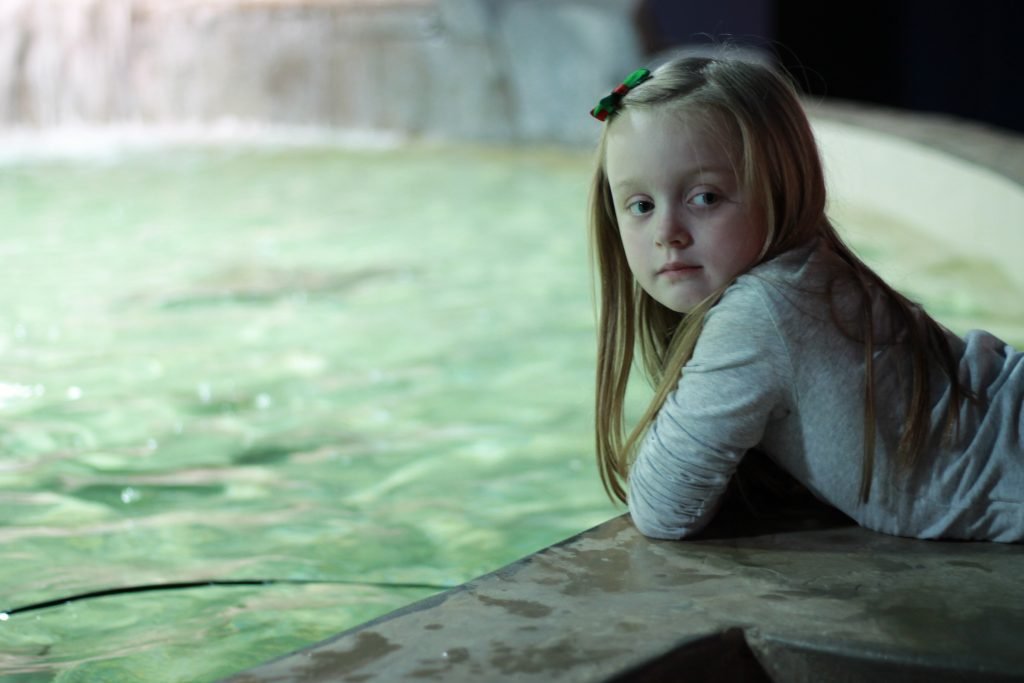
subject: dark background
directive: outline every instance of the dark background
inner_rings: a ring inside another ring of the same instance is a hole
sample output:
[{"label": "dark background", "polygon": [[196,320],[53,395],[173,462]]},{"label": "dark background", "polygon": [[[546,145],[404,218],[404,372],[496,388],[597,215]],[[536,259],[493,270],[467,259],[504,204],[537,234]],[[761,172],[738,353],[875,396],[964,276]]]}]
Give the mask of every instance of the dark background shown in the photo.
[{"label": "dark background", "polygon": [[1024,0],[860,0],[856,2],[796,0],[642,0],[636,10],[646,49],[651,55],[676,46],[727,41],[771,50],[808,94],[957,116],[1024,133]]}]

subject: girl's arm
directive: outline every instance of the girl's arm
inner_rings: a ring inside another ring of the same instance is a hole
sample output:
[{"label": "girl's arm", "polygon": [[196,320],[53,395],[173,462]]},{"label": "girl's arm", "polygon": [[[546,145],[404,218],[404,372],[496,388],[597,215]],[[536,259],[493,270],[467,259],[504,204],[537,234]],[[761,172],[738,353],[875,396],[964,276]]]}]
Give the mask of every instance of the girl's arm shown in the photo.
[{"label": "girl's arm", "polygon": [[636,527],[647,536],[665,539],[684,538],[699,531],[713,518],[730,479],[745,452],[761,442],[768,420],[784,418],[789,412],[790,358],[756,285],[736,283],[707,315],[703,332],[674,392],[670,394],[641,444],[629,475],[629,509]]}]

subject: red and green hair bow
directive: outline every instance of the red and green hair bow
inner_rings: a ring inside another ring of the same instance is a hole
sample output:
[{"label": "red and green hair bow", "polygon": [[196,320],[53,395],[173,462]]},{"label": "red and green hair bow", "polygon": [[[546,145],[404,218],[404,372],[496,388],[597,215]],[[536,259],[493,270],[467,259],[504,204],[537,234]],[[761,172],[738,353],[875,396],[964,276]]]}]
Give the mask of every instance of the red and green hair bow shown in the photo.
[{"label": "red and green hair bow", "polygon": [[651,73],[648,69],[642,68],[633,72],[607,96],[601,99],[596,107],[591,110],[591,115],[600,121],[605,121],[609,116],[617,111],[622,98],[633,88],[652,77]]}]

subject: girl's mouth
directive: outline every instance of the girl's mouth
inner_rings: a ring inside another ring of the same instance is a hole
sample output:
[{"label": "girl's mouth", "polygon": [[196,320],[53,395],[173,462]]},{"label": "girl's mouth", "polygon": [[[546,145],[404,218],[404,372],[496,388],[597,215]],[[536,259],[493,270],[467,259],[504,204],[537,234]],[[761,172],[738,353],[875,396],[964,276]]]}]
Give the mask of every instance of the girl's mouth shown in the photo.
[{"label": "girl's mouth", "polygon": [[658,271],[657,275],[663,275],[672,279],[678,279],[692,275],[701,269],[701,266],[692,265],[679,262],[670,262],[664,266]]}]

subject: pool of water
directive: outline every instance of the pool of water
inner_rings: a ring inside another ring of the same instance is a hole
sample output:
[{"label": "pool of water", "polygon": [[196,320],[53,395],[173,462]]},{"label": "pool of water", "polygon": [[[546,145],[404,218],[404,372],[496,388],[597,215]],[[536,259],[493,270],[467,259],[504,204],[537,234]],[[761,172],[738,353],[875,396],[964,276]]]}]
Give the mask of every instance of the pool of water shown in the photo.
[{"label": "pool of water", "polygon": [[331,584],[332,580],[457,585],[614,515],[597,482],[589,438],[594,342],[584,234],[585,155],[448,148],[361,152],[327,148],[206,148],[132,153],[86,161],[24,161],[3,166],[0,178],[0,284],[0,453],[0,580],[3,608],[116,586],[201,580],[263,578],[324,581],[305,585],[239,586],[107,597],[13,616],[0,625],[0,670],[30,680],[206,680],[293,650],[433,592],[427,589]]},{"label": "pool of water", "polygon": [[[594,328],[583,222],[590,155],[576,152],[416,146],[370,152],[327,146],[181,146],[73,159],[25,159],[0,165],[0,287],[0,550],[0,610],[120,586],[215,580],[275,579],[282,583],[211,587],[109,596],[15,614],[0,624],[0,671],[16,681],[206,681],[258,664],[514,560],[617,514],[599,486],[591,446]],[[1020,344],[1024,298],[985,263],[959,261],[950,251],[905,248],[917,227],[893,225],[864,207],[845,207],[841,216],[855,244],[885,271],[910,270],[905,286],[956,329],[985,326]]]}]

